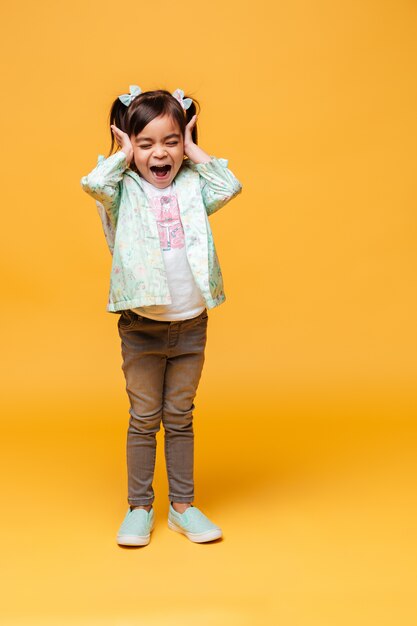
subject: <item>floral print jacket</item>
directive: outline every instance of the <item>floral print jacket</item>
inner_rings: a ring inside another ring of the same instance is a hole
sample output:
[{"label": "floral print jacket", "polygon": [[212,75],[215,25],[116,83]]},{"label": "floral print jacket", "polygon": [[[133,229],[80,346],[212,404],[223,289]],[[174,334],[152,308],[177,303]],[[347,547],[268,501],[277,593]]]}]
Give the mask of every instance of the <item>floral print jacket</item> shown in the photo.
[{"label": "floral print jacket", "polygon": [[[107,158],[100,154],[96,168],[81,179],[81,187],[96,200],[108,246],[113,256],[107,311],[114,312],[148,305],[169,304],[171,300],[155,217],[150,209],[140,176],[128,167],[126,156],[121,150]],[[221,304],[225,299],[222,276],[208,217],[224,205],[242,190],[241,184],[227,167],[227,160],[211,157],[210,162],[197,164],[186,158],[174,181],[185,238],[187,257],[195,280],[209,309]]]}]

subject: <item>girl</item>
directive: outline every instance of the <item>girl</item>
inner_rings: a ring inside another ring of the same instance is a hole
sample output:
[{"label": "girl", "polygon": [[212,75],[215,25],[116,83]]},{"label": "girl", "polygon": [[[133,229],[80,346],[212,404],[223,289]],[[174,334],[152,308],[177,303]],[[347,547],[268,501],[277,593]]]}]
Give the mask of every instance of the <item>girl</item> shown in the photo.
[{"label": "girl", "polygon": [[[210,156],[197,145],[196,103],[179,89],[172,94],[164,90],[142,92],[138,86],[131,85],[129,94],[123,94],[114,101],[109,115],[112,140],[109,158],[100,157],[97,167],[80,181],[83,189],[96,200],[108,244],[113,257],[107,311],[119,314],[118,323],[130,416],[127,434],[128,510],[117,534],[117,543],[121,545],[147,545],[154,523],[152,486],[156,452],[156,434],[163,423],[166,465],[169,487],[168,526],[195,542],[206,542],[222,537],[222,530],[194,506],[193,455],[193,403],[203,367],[209,309],[225,301],[222,278],[208,217],[241,191],[241,184],[227,167],[227,161]],[[112,154],[115,141],[120,149]]]}]

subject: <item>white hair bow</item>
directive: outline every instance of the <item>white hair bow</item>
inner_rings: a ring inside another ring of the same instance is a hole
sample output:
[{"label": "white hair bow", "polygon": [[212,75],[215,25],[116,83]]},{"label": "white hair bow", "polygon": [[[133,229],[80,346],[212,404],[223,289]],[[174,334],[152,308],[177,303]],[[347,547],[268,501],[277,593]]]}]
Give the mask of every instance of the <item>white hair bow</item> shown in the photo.
[{"label": "white hair bow", "polygon": [[180,89],[176,89],[172,94],[173,97],[179,101],[185,111],[187,109],[191,106],[192,102],[192,99],[188,98],[184,98],[184,91]]},{"label": "white hair bow", "polygon": [[130,93],[128,94],[123,94],[118,97],[121,102],[126,106],[129,106],[133,99],[142,93],[142,91],[140,87],[136,85],[130,85],[129,87]]}]

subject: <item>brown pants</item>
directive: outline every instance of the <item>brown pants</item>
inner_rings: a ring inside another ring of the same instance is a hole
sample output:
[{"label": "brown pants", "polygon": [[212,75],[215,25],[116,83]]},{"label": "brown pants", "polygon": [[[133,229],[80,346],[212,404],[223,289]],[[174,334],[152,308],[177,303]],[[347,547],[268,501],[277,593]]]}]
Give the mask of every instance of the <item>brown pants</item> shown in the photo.
[{"label": "brown pants", "polygon": [[155,321],[141,316],[129,310],[122,312],[118,321],[118,327],[121,343],[123,362],[122,367],[126,381],[126,388],[130,402],[130,416],[127,437],[128,501],[130,505],[149,505],[154,501],[153,481],[156,453],[156,434],[159,430],[161,421],[164,427],[165,457],[169,488],[169,500],[177,502],[192,502],[194,498],[194,443],[193,420],[194,401],[204,362],[204,354],[207,336],[208,313],[206,309],[195,318],[179,321]]}]

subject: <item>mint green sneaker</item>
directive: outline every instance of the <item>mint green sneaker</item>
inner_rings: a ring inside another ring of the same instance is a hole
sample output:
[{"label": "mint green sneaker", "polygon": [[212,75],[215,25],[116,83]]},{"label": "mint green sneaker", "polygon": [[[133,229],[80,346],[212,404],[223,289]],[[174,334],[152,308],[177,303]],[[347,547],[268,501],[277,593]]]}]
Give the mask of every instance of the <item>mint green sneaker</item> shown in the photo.
[{"label": "mint green sneaker", "polygon": [[221,529],[209,520],[198,508],[191,506],[182,514],[175,511],[170,503],[168,518],[168,526],[170,529],[183,534],[189,539],[194,542],[201,543],[211,541],[222,537],[222,533]]},{"label": "mint green sneaker", "polygon": [[150,541],[150,534],[154,526],[154,511],[152,507],[149,512],[145,509],[138,508],[131,510],[130,506],[119,529],[117,537],[117,543],[120,545],[125,545],[136,546],[147,545]]}]

